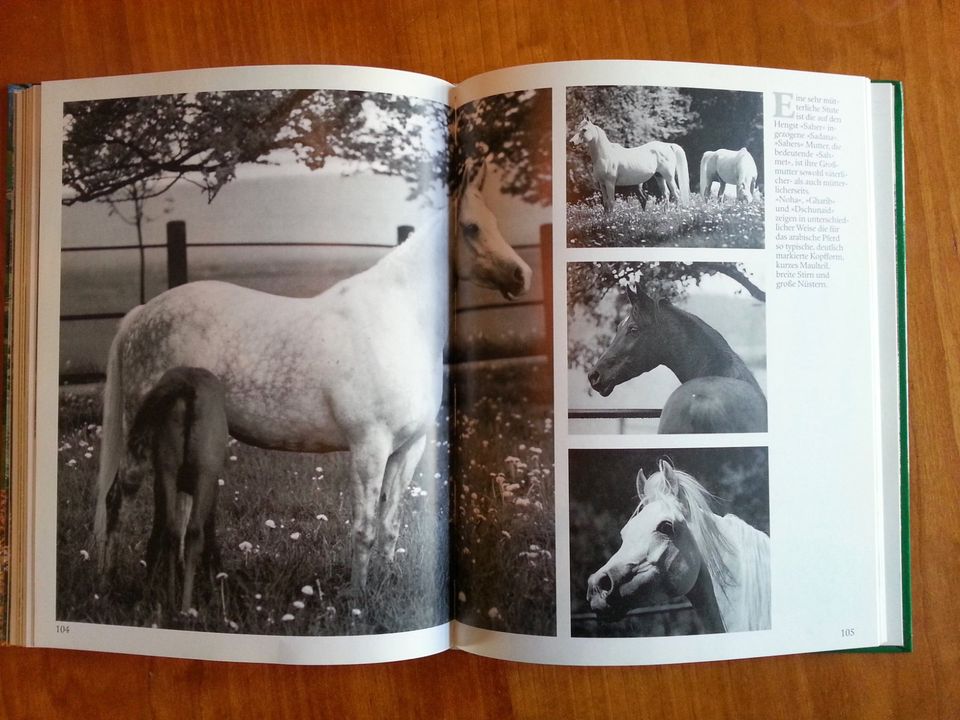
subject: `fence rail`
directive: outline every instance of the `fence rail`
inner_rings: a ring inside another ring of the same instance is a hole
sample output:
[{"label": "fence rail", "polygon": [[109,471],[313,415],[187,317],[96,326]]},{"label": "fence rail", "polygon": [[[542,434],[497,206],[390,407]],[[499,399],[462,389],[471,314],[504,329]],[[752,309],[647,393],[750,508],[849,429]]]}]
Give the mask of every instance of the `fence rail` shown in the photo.
[{"label": "fence rail", "polygon": [[658,408],[637,408],[635,409],[572,409],[568,410],[568,419],[654,419],[660,417],[662,410]]}]

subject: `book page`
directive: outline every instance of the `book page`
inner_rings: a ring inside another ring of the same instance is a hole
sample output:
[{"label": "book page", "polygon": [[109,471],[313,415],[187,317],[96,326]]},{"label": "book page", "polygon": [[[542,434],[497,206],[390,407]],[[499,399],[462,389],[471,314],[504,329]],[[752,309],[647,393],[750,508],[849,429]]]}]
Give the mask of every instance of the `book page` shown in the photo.
[{"label": "book page", "polygon": [[43,97],[38,393],[38,417],[58,418],[37,428],[36,568],[31,636],[35,645],[240,661],[304,663],[376,662],[421,656],[449,647],[447,395],[444,368],[449,312],[447,184],[448,83],[408,73],[359,68],[278,67],[202,71],[44,84]]},{"label": "book page", "polygon": [[[526,262],[547,288],[552,357],[542,364],[552,375],[552,392],[528,381],[508,384],[499,395],[488,390],[501,381],[487,365],[467,376],[457,390],[480,409],[457,408],[457,436],[468,433],[476,454],[459,450],[455,471],[457,581],[495,588],[478,603],[458,586],[456,646],[485,655],[537,662],[581,664],[640,664],[696,661],[874,646],[883,641],[878,318],[868,82],[857,78],[747,68],[640,62],[588,62],[514,68],[473,78],[454,89],[455,106],[462,109],[532,93],[551,98],[551,121],[536,125],[536,133],[549,134],[551,151],[550,243]],[[513,129],[510,105],[481,118],[490,163],[498,166],[502,194],[513,194],[525,164],[510,157],[516,146],[537,147],[546,139]],[[537,487],[553,492],[515,522],[517,500]],[[551,431],[534,435],[546,418],[533,399],[552,396]],[[532,464],[524,434],[555,451]],[[555,590],[555,602],[531,603],[536,585]],[[555,613],[555,630],[542,618],[533,627],[517,617]],[[530,474],[546,466],[553,472],[548,487]],[[497,215],[502,226],[524,212]],[[522,338],[535,324],[516,324]],[[528,543],[532,525],[544,536]]]}]

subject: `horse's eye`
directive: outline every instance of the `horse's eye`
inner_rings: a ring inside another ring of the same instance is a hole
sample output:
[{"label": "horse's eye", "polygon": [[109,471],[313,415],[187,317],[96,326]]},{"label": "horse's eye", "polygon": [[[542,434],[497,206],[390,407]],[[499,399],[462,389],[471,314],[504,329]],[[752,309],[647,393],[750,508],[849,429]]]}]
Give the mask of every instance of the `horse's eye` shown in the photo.
[{"label": "horse's eye", "polygon": [[667,521],[662,521],[657,527],[657,532],[668,536],[672,536],[674,532],[673,522]]},{"label": "horse's eye", "polygon": [[632,324],[627,327],[628,334],[632,335],[636,335],[640,333],[640,329],[636,324]]},{"label": "horse's eye", "polygon": [[479,226],[475,223],[470,223],[462,226],[462,230],[464,234],[469,237],[475,237],[479,232]]}]

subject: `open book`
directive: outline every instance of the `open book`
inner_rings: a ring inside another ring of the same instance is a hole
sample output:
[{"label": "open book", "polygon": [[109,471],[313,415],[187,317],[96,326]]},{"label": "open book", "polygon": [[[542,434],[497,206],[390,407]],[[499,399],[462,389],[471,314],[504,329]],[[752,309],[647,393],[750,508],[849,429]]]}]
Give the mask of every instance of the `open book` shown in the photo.
[{"label": "open book", "polygon": [[15,210],[8,289],[7,519],[10,561],[5,613],[7,641],[25,645],[262,662],[337,663],[407,659],[452,648],[523,661],[580,664],[669,663],[841,649],[910,647],[900,85],[857,78],[751,68],[619,61],[548,64],[495,71],[457,84],[404,72],[353,67],[254,67],[56,82],[14,90]]}]

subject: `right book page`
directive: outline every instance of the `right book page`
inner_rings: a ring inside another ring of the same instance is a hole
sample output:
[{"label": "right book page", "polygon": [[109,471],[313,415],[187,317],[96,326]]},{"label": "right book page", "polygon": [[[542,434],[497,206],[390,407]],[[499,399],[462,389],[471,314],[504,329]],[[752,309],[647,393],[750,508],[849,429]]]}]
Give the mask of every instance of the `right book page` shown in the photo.
[{"label": "right book page", "polygon": [[[552,394],[532,380],[503,394],[518,404],[476,426],[477,447],[530,448],[522,433],[549,427],[535,460],[515,451],[482,479],[463,451],[457,467],[457,646],[472,652],[521,660],[577,664],[639,664],[695,661],[876,646],[887,640],[883,436],[880,381],[890,348],[879,314],[889,303],[891,269],[878,267],[870,84],[862,78],[736,67],[613,61],[520,67],[472,78],[455,89],[453,105],[464,109],[503,96],[514,100],[482,119],[487,135],[469,151],[493,167],[499,194],[537,187],[528,149],[549,143],[552,172],[548,235],[522,289],[543,288],[548,357],[526,363],[552,376]],[[488,361],[457,377],[457,398],[478,398],[479,383],[511,376],[503,358],[472,358]],[[549,99],[551,118],[516,127],[517,106],[530,97]],[[502,202],[497,222],[517,226],[530,209]],[[516,528],[533,526],[546,536],[517,550]],[[502,518],[516,513],[516,499],[524,499],[524,522],[498,528]],[[458,406],[458,440],[474,409]],[[545,394],[554,412],[528,417]],[[534,325],[514,322],[513,331],[523,338]],[[512,419],[525,430],[505,430]]]}]

